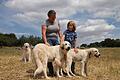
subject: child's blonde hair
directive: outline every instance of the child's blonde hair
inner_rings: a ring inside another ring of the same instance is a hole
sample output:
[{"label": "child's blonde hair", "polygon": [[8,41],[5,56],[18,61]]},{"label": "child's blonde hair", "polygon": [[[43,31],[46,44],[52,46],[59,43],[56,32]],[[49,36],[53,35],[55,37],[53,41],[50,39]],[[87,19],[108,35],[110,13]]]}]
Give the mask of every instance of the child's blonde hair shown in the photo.
[{"label": "child's blonde hair", "polygon": [[69,29],[69,25],[71,24],[73,26],[73,30],[71,31],[75,31],[76,29],[76,25],[74,21],[69,21],[67,25],[67,29]]}]

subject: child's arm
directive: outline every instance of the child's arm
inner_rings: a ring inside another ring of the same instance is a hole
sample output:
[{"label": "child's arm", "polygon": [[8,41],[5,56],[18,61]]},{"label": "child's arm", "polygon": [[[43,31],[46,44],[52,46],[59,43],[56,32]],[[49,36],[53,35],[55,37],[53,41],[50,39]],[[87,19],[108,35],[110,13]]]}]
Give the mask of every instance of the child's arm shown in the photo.
[{"label": "child's arm", "polygon": [[77,36],[76,35],[74,42],[74,50],[77,54],[78,51],[76,47]]}]

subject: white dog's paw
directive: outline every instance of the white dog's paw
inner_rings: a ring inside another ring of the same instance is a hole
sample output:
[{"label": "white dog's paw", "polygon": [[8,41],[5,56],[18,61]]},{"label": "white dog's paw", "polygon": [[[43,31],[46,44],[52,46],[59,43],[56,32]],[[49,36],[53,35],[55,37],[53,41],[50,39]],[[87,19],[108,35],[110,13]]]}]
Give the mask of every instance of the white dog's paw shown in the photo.
[{"label": "white dog's paw", "polygon": [[63,73],[61,73],[61,76],[63,76]]},{"label": "white dog's paw", "polygon": [[87,77],[87,75],[86,74],[82,74],[83,77]]},{"label": "white dog's paw", "polygon": [[75,77],[77,75],[73,74],[71,75]]},{"label": "white dog's paw", "polygon": [[70,75],[68,75],[68,77],[73,77]]},{"label": "white dog's paw", "polygon": [[52,79],[50,77],[46,77],[46,79]]},{"label": "white dog's paw", "polygon": [[63,76],[58,76],[59,78]]}]

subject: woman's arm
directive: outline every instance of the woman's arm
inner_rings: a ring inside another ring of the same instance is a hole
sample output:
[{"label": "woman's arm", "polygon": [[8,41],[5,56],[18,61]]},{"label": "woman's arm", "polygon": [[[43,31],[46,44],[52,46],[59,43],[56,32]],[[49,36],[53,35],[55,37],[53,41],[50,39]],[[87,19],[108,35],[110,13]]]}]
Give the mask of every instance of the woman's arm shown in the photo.
[{"label": "woman's arm", "polygon": [[42,36],[43,42],[47,45],[51,45],[47,42],[46,35],[46,25],[42,25]]},{"label": "woman's arm", "polygon": [[64,38],[62,33],[61,32],[60,30],[58,33],[59,34],[60,42],[60,43],[64,41]]}]

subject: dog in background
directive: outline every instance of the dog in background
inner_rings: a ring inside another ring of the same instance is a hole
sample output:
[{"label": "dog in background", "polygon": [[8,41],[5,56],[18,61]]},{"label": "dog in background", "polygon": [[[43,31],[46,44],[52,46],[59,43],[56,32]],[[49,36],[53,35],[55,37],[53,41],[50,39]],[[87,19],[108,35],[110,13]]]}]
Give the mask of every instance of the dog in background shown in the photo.
[{"label": "dog in background", "polygon": [[26,62],[30,62],[31,60],[31,47],[29,43],[24,43],[23,47],[22,48],[22,54],[23,52],[22,58],[22,62],[23,60],[26,64]]},{"label": "dog in background", "polygon": [[[72,74],[72,76],[74,76],[76,75],[72,73],[71,68],[72,61],[75,61],[73,62],[78,61],[80,61],[82,63],[82,67],[81,70],[82,68],[81,72],[82,76],[86,77],[87,75],[87,67],[88,57],[89,59],[91,55],[94,55],[96,57],[100,57],[100,53],[99,53],[98,49],[94,48],[91,48],[87,49],[78,49],[78,51],[76,54],[73,49],[69,50],[67,54],[67,61],[66,63],[67,67],[66,68],[67,74],[70,78]],[[70,73],[69,74],[69,72],[70,72]],[[70,76],[70,74],[71,74],[71,75]]]}]

